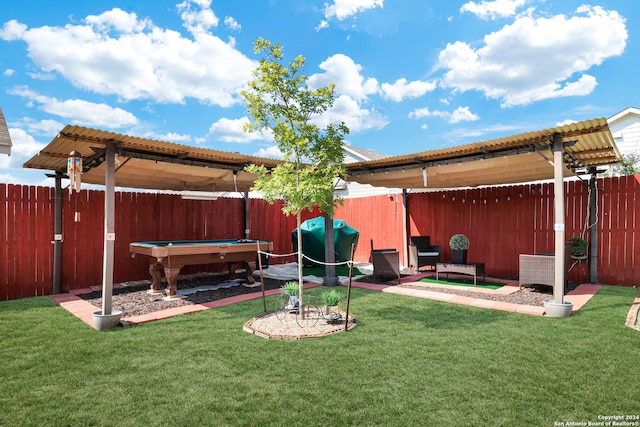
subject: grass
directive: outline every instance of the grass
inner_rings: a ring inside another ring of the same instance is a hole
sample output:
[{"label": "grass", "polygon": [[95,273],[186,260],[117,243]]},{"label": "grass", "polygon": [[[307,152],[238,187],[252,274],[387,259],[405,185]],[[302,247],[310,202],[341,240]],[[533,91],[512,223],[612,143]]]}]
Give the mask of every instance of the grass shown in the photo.
[{"label": "grass", "polygon": [[[360,320],[354,330],[323,338],[294,341],[264,340],[242,331],[243,324],[261,311],[262,302],[258,300],[155,322],[131,328],[96,332],[45,296],[0,303],[0,426],[109,426],[365,425],[403,426],[455,424],[473,426],[553,425],[557,422],[598,420],[598,415],[637,414],[638,398],[636,383],[639,332],[623,325],[637,289],[606,286],[578,313],[568,318],[548,318],[483,309],[353,288],[350,311]],[[321,293],[322,287],[306,291]]]},{"label": "grass", "polygon": [[[451,285],[455,286],[474,287],[473,279],[463,279],[459,278],[455,279],[445,279],[441,278],[436,281],[435,276],[420,278],[419,282],[441,284]],[[491,289],[495,290],[500,288],[504,286],[504,283],[493,282],[480,280],[476,280],[476,284],[478,288]]]}]

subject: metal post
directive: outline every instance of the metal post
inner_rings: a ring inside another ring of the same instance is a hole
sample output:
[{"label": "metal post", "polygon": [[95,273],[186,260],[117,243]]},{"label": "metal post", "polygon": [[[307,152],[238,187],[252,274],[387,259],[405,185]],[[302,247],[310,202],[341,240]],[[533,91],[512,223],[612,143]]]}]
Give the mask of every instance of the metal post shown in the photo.
[{"label": "metal post", "polygon": [[62,187],[61,183],[62,179],[62,172],[56,171],[55,174],[54,211],[54,223],[53,258],[53,285],[52,294],[60,294],[61,270],[61,251],[63,238],[62,231]]},{"label": "metal post", "polygon": [[564,166],[563,153],[563,142],[562,137],[558,134],[553,134],[553,141],[554,165],[554,220],[555,242],[555,262],[554,266],[555,270],[554,283],[554,302],[557,304],[563,304],[565,271],[565,242],[564,203],[564,195],[563,170]]},{"label": "metal post", "polygon": [[407,189],[402,189],[403,206],[404,210],[403,221],[403,236],[404,260],[404,264],[406,267],[410,267],[409,252],[409,248],[408,244],[410,231],[408,227],[409,222],[408,199],[408,194]]},{"label": "metal post", "polygon": [[102,300],[102,315],[111,315],[112,307],[113,274],[114,262],[115,229],[114,225],[115,211],[115,194],[114,189],[115,185],[115,143],[109,140],[106,145],[105,158],[105,164],[106,168],[105,175],[105,205],[104,240],[103,273]]},{"label": "metal post", "polygon": [[335,262],[335,254],[334,235],[333,218],[328,214],[324,212],[325,232],[325,276],[323,281],[325,286],[333,286],[337,285],[337,281],[335,265],[331,264]]},{"label": "metal post", "polygon": [[589,183],[590,194],[589,203],[589,223],[588,225],[590,233],[590,247],[589,251],[590,257],[590,283],[598,283],[598,260],[599,256],[598,251],[598,236],[599,226],[597,204],[598,204],[597,181],[597,168],[590,168],[591,177]]},{"label": "metal post", "polygon": [[244,221],[245,235],[245,239],[250,239],[250,221],[249,200],[249,194],[248,192],[244,192],[243,196],[244,204]]}]

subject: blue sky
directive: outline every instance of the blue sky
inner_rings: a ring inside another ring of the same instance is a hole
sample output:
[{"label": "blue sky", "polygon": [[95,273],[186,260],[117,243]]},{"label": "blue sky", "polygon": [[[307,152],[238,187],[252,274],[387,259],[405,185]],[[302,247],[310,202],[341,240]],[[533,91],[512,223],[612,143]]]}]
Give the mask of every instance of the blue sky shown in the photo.
[{"label": "blue sky", "polygon": [[269,135],[244,134],[241,129],[248,116],[239,94],[251,77],[259,57],[253,54],[253,42],[260,36],[283,45],[288,61],[300,53],[306,58],[305,72],[312,86],[336,83],[336,101],[324,119],[345,122],[351,131],[347,143],[393,156],[481,141],[555,126],[562,123],[611,116],[631,105],[639,108],[640,4],[635,0],[497,0],[493,1],[389,0],[184,0],[91,0],[27,0],[4,2],[0,12],[0,103],[13,143],[12,156],[0,155],[0,183],[53,185],[40,171],[22,169],[21,165],[51,141],[65,125],[72,124],[178,143],[266,157],[278,156]]}]

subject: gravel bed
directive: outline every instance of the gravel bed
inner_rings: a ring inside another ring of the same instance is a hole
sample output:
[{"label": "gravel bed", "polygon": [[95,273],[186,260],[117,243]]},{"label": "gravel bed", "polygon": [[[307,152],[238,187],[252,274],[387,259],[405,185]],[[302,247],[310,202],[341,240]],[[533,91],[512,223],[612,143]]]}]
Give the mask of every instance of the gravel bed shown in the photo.
[{"label": "gravel bed", "polygon": [[398,286],[402,287],[416,289],[427,289],[442,293],[453,294],[469,297],[524,305],[537,306],[542,306],[545,300],[553,299],[553,294],[550,292],[551,288],[546,286],[535,287],[535,286],[524,288],[518,291],[508,295],[496,295],[489,293],[483,293],[458,289],[453,289],[423,285],[402,284]]},{"label": "gravel bed", "polygon": [[[198,291],[180,298],[165,300],[165,293],[151,294],[147,292],[152,281],[131,286],[114,287],[112,297],[112,310],[122,310],[122,318],[137,316],[176,307],[200,304],[248,293],[261,292],[261,286],[249,287],[240,284],[226,288],[220,288],[216,290]],[[200,286],[217,285],[230,280],[228,274],[217,274],[213,275],[196,275],[178,280],[177,286],[178,290],[195,288]],[[100,308],[102,304],[101,291],[96,291],[78,296]],[[265,278],[265,290],[276,289],[280,288],[285,282],[280,280]],[[245,278],[240,273],[237,278]]]},{"label": "gravel bed", "polygon": [[[241,284],[226,288],[221,288],[216,290],[200,291],[190,294],[181,299],[164,300],[164,293],[156,294],[148,293],[150,281],[131,286],[115,287],[113,291],[112,302],[112,310],[122,310],[124,318],[136,316],[175,307],[205,303],[243,294],[253,293],[262,291],[260,286],[248,287]],[[544,286],[534,286],[523,289],[509,295],[495,295],[488,293],[482,293],[461,289],[433,287],[426,284],[414,285],[410,284],[390,285],[420,289],[431,289],[438,292],[453,294],[495,301],[500,301],[518,304],[541,306],[544,300],[553,298],[550,287]],[[178,279],[178,290],[194,288],[199,286],[214,285],[229,281],[228,274],[210,274],[208,275],[196,275]],[[101,291],[96,291],[78,296],[100,308],[102,303]],[[265,290],[278,289],[284,284],[285,280],[265,278]],[[372,276],[359,277],[357,281],[372,283],[386,283],[387,278],[379,278],[375,281]],[[241,273],[238,278],[244,278]]]}]

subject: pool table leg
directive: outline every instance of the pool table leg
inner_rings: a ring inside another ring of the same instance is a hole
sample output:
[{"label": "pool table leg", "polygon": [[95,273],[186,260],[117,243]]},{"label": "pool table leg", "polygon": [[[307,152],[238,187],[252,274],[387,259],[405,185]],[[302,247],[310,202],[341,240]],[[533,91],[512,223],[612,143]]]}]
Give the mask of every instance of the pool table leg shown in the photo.
[{"label": "pool table leg", "polygon": [[236,278],[236,273],[235,264],[236,263],[230,262],[227,263],[227,267],[229,274],[229,279],[231,280],[235,280]]},{"label": "pool table leg", "polygon": [[165,276],[166,276],[168,285],[166,289],[166,297],[175,297],[177,293],[177,281],[179,274],[181,268],[164,268]]},{"label": "pool table leg", "polygon": [[149,292],[152,293],[157,293],[161,292],[161,279],[163,268],[162,264],[155,263],[149,264],[149,272],[152,278],[152,282]]},{"label": "pool table leg", "polygon": [[[240,268],[244,265],[246,272],[246,283],[251,284],[255,283],[255,279],[253,277],[253,267],[250,262],[240,262]],[[229,274],[230,280],[236,280],[236,263],[227,263]]]},{"label": "pool table leg", "polygon": [[251,262],[245,262],[246,272],[246,280],[247,284],[251,284],[255,283],[255,280],[253,276],[253,270],[254,270],[253,266]]}]

